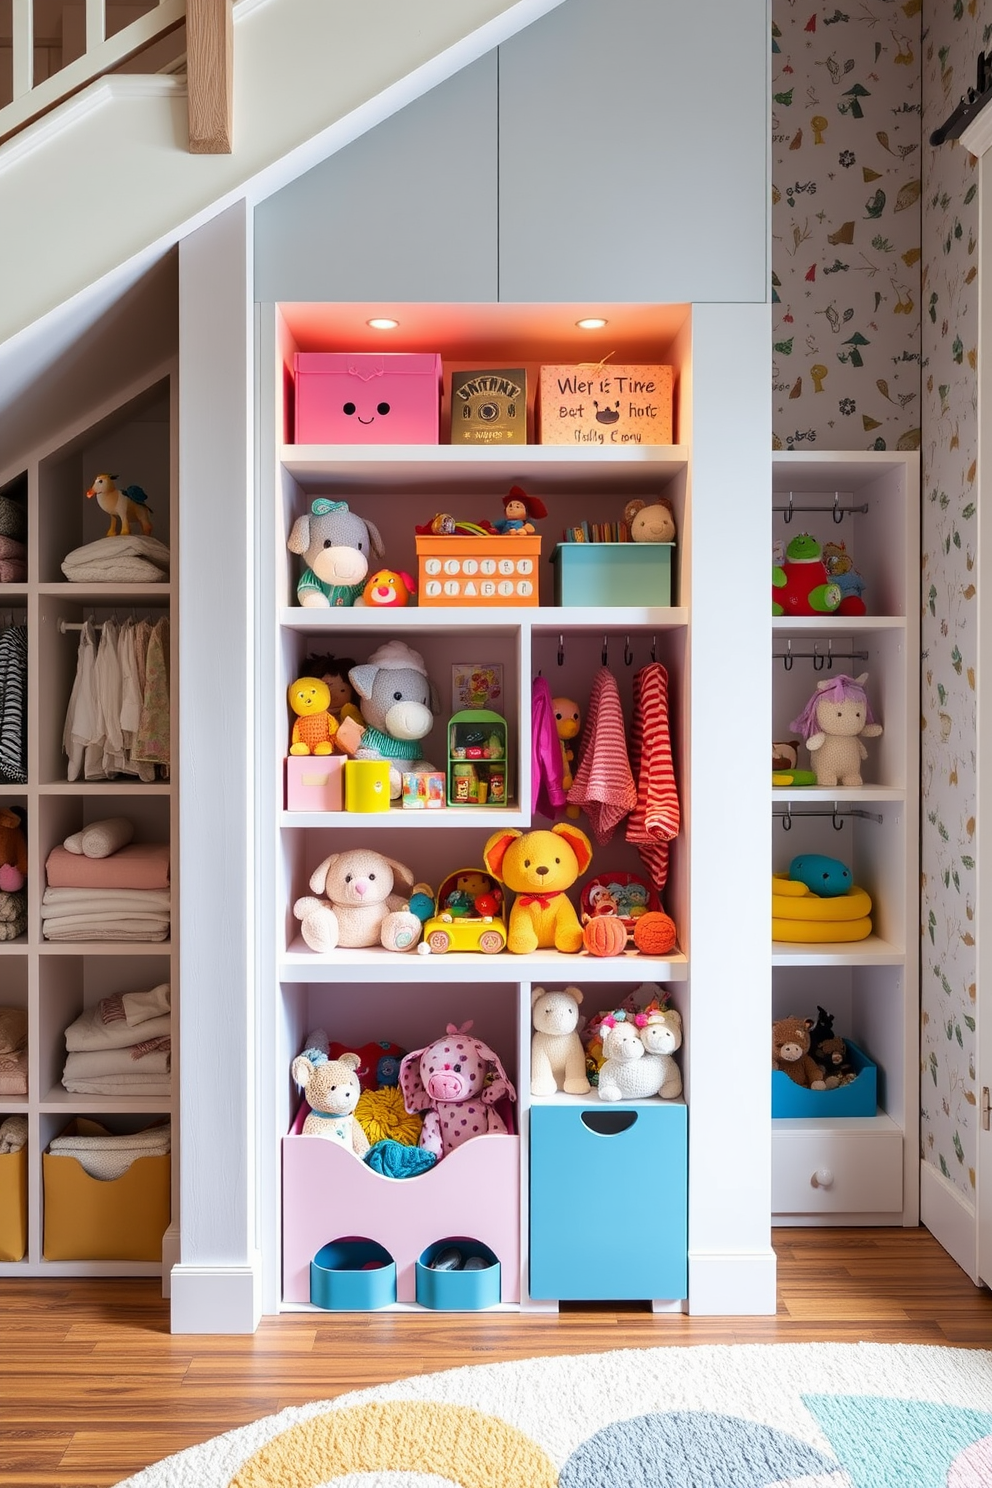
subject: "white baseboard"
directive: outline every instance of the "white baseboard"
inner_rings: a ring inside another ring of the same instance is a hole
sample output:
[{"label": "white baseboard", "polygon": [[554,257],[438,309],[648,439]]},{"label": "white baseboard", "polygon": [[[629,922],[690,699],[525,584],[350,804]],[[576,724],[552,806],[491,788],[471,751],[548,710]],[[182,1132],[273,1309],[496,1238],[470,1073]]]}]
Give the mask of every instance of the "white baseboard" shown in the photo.
[{"label": "white baseboard", "polygon": [[974,1283],[978,1284],[978,1230],[976,1212],[973,1204],[931,1164],[921,1160],[920,1171],[920,1221]]},{"label": "white baseboard", "polygon": [[254,1333],[261,1319],[261,1259],[257,1256],[252,1264],[207,1266],[178,1263],[171,1270],[171,1331],[175,1334],[233,1334]]},{"label": "white baseboard", "polygon": [[776,1278],[777,1261],[773,1248],[751,1253],[695,1253],[690,1250],[688,1258],[689,1289],[688,1310],[692,1316],[737,1316],[774,1315],[777,1309]]}]

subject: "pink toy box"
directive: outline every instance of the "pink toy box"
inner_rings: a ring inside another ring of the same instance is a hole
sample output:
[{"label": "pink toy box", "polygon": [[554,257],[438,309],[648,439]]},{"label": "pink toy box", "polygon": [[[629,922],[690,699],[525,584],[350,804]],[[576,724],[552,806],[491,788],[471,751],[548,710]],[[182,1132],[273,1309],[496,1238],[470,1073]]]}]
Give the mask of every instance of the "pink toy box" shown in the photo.
[{"label": "pink toy box", "polygon": [[286,809],[292,811],[338,812],[343,810],[343,771],[345,755],[314,756],[287,756],[285,781]]},{"label": "pink toy box", "polygon": [[408,1303],[417,1301],[417,1265],[428,1249],[445,1239],[470,1237],[474,1247],[487,1247],[499,1262],[500,1296],[491,1300],[507,1303],[520,1301],[520,1136],[486,1133],[467,1141],[417,1177],[400,1179],[380,1175],[338,1143],[300,1134],[307,1108],[304,1101],[282,1148],[283,1226],[283,1296],[288,1303],[308,1303],[311,1299],[311,1262],[328,1243],[356,1235],[383,1247],[396,1265],[396,1300]]},{"label": "pink toy box", "polygon": [[439,353],[297,353],[295,357],[296,402],[295,417],[295,443],[300,444],[438,444],[439,422],[442,365]]}]

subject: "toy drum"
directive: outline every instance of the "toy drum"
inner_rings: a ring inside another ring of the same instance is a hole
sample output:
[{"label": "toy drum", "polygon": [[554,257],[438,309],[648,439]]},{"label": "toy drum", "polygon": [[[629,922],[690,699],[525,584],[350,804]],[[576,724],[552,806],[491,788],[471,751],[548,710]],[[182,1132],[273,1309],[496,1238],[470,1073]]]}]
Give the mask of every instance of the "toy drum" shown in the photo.
[{"label": "toy drum", "polygon": [[345,763],[345,807],[346,811],[372,813],[389,810],[390,802],[389,761],[357,760],[348,759]]}]

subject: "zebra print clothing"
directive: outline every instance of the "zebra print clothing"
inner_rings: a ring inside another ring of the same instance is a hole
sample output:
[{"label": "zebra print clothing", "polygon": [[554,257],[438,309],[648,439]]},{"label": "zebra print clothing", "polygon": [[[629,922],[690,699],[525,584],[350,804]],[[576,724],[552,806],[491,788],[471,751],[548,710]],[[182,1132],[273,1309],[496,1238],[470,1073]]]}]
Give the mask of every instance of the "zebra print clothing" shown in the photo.
[{"label": "zebra print clothing", "polygon": [[0,632],[0,779],[16,784],[27,784],[27,629],[25,625],[14,625]]}]

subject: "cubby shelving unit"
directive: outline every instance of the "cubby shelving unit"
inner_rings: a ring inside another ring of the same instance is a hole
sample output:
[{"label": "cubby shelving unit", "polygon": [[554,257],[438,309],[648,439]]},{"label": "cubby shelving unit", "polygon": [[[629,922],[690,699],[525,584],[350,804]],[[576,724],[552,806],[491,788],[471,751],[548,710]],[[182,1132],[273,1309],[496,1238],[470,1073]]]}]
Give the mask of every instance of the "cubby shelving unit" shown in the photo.
[{"label": "cubby shelving unit", "polygon": [[[28,1009],[28,1092],[25,1098],[0,1097],[0,1116],[20,1112],[28,1119],[27,1250],[22,1260],[0,1263],[0,1279],[9,1275],[161,1275],[169,1262],[124,1260],[46,1260],[43,1255],[44,1190],[41,1154],[73,1116],[88,1116],[114,1131],[133,1131],[162,1116],[173,1122],[172,1203],[173,1226],[178,1215],[177,1042],[174,1038],[170,1097],[87,1095],[67,1092],[60,1083],[66,1056],[64,1030],[83,1011],[109,995],[171,983],[174,1035],[178,1025],[178,931],[175,896],[178,862],[177,722],[175,705],[170,718],[170,775],[145,783],[129,778],[69,781],[62,740],[67,707],[75,677],[79,627],[86,618],[170,617],[170,681],[175,698],[178,623],[176,583],[71,583],[61,571],[61,561],[72,549],[106,536],[108,517],[85,493],[98,471],[121,472],[122,483],[141,483],[154,510],[152,534],[178,553],[177,384],[175,364],[159,366],[23,455],[16,470],[0,473],[0,487],[23,490],[28,518],[27,583],[0,586],[0,617],[19,616],[28,632],[27,784],[11,787],[0,781],[0,804],[15,804],[27,811],[29,927],[19,939],[0,944],[0,1003]],[[129,816],[138,842],[169,842],[173,896],[170,936],[164,941],[47,942],[43,937],[41,912],[47,854],[69,834],[105,817]]]},{"label": "cubby shelving unit", "polygon": [[[555,695],[573,695],[584,707],[595,671],[606,662],[617,678],[629,731],[633,674],[651,659],[668,670],[673,749],[682,805],[688,812],[689,766],[691,547],[689,446],[565,448],[538,444],[477,448],[447,445],[443,400],[441,443],[435,446],[302,447],[291,444],[292,365],[295,350],[349,350],[369,334],[357,306],[262,306],[261,343],[262,469],[263,551],[274,555],[261,589],[261,683],[274,699],[261,765],[262,858],[270,863],[259,886],[263,928],[263,1084],[267,1091],[262,1188],[267,1224],[262,1251],[281,1260],[269,1270],[266,1310],[306,1307],[306,1251],[335,1237],[301,1217],[292,1144],[313,1139],[287,1137],[299,1099],[288,1070],[309,1029],[322,1025],[338,1041],[387,1038],[416,1049],[467,1018],[500,1055],[517,1092],[515,1134],[484,1141],[514,1144],[501,1201],[511,1205],[518,1244],[502,1269],[502,1306],[554,1306],[575,1290],[532,1296],[529,1260],[537,1243],[529,1223],[529,1176],[534,1158],[555,1161],[557,1112],[608,1107],[596,1098],[530,1101],[529,1076],[531,987],[582,985],[589,1013],[615,1005],[646,981],[667,986],[685,1022],[683,1068],[687,1093],[691,1077],[689,848],[684,833],[673,844],[664,902],[679,928],[679,949],[663,958],[496,954],[399,955],[379,950],[341,950],[319,957],[301,940],[291,907],[318,862],[332,850],[368,843],[410,865],[416,878],[435,884],[456,867],[481,867],[484,842],[499,826],[531,827],[531,680],[542,672]],[[445,768],[451,665],[468,661],[502,663],[510,763],[507,805],[414,812],[395,804],[380,814],[285,811],[282,776],[290,723],[284,694],[311,651],[363,659],[384,639],[397,634],[422,653],[443,703],[423,752],[437,769]],[[376,521],[386,540],[386,564],[417,575],[413,528],[444,509],[470,520],[500,515],[500,499],[515,482],[545,501],[539,606],[304,610],[295,601],[298,561],[285,548],[292,521],[320,494],[335,496]],[[671,605],[609,609],[555,607],[551,555],[566,520],[615,521],[632,495],[669,497],[679,528]],[[432,336],[375,349],[441,351],[446,376],[459,367],[527,366],[531,399],[540,363],[586,360],[589,350],[566,312],[554,323],[571,329],[550,334],[542,306],[436,306]],[[652,1216],[623,1293],[676,1309],[686,1305],[686,1101],[633,1103],[642,1138],[672,1151],[683,1197]],[[615,361],[672,363],[687,400],[681,428],[690,429],[691,312],[688,306],[619,307]],[[612,868],[645,872],[621,826],[609,847],[596,847],[590,874]],[[372,1220],[360,1207],[326,1220],[340,1233],[367,1233]],[[325,1179],[328,1193],[354,1172],[328,1149]],[[457,1231],[440,1200],[435,1240]],[[412,1305],[402,1279],[411,1258],[399,1258],[399,1307]],[[603,1296],[610,1278],[589,1276],[587,1297]],[[425,1178],[451,1173],[458,1166],[447,1158]],[[672,1264],[652,1266],[665,1251]]]},{"label": "cubby shelving unit", "polygon": [[919,456],[913,452],[812,452],[773,455],[773,535],[784,542],[806,530],[823,542],[842,540],[865,584],[866,615],[772,619],[774,740],[790,738],[789,722],[800,713],[818,681],[839,673],[868,674],[867,694],[884,734],[868,741],[861,787],[772,787],[772,869],[784,872],[795,854],[813,851],[843,860],[872,897],[872,934],[862,941],[828,944],[772,943],[773,1016],[817,1017],[818,1005],[835,1015],[835,1031],[865,1050],[878,1067],[878,1110],[873,1116],[831,1120],[827,1117],[773,1119],[772,1205],[774,1222],[793,1225],[915,1225],[918,1221],[919,944],[918,940],[919,604]]}]

